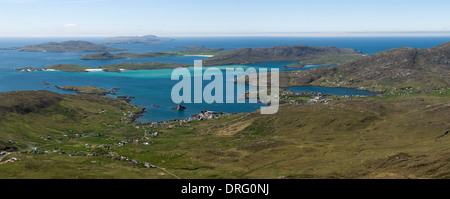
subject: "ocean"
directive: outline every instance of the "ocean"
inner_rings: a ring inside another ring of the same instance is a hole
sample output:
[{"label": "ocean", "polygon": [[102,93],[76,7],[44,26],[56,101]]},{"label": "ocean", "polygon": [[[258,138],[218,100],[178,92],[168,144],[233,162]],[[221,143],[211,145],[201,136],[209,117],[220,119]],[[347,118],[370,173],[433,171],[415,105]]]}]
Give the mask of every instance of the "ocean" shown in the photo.
[{"label": "ocean", "polygon": [[[79,60],[78,57],[87,53],[28,52],[21,52],[14,50],[0,50],[0,92],[5,92],[17,90],[47,90],[67,94],[73,94],[73,92],[56,89],[54,86],[93,86],[106,89],[121,88],[116,95],[126,95],[135,97],[131,103],[146,108],[147,112],[137,121],[146,122],[154,122],[185,118],[198,113],[203,110],[208,110],[220,112],[251,112],[259,109],[261,105],[257,104],[244,103],[226,104],[222,103],[216,104],[186,104],[187,109],[183,111],[171,110],[177,105],[171,101],[171,89],[178,82],[170,80],[172,69],[113,72],[100,72],[74,73],[54,71],[30,72],[15,71],[14,68],[29,67],[35,67],[40,68],[55,64],[76,64],[84,66],[96,67],[115,63],[162,62],[167,63],[172,62],[188,64],[193,64],[195,60],[201,60],[207,58],[194,56],[135,59],[109,60]],[[117,44],[108,46],[130,49],[124,52],[142,52],[175,50],[180,49],[184,46],[202,46],[212,48],[219,48],[230,49],[252,47],[267,47],[281,45],[293,45],[302,44],[314,46],[334,46],[344,48],[352,48],[364,53],[373,54],[384,50],[401,47],[428,48],[450,41],[450,37],[394,37],[318,38],[296,37],[175,37],[173,41],[161,42],[161,45],[131,44]],[[53,41],[58,42],[72,40],[82,40],[97,43],[107,42],[109,38],[0,38],[0,48],[20,47],[33,44],[38,44]],[[220,69],[242,67],[260,67],[277,68],[281,71],[292,70],[299,70],[282,67],[295,62],[273,62],[269,63],[252,64],[241,66],[225,66]],[[303,91],[318,91],[334,92],[327,89],[322,89],[314,87],[302,87],[294,90]],[[351,90],[345,90],[344,94],[354,95]],[[51,85],[43,85],[42,81],[47,82]]]}]

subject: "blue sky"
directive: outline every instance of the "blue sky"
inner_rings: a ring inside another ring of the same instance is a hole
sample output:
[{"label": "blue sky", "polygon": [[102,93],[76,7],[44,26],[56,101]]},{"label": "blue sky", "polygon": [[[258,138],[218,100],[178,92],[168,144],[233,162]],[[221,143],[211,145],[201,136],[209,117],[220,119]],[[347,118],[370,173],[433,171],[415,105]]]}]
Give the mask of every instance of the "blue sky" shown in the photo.
[{"label": "blue sky", "polygon": [[338,0],[316,0],[312,1],[296,0],[225,0],[221,1],[213,0],[126,0],[0,0],[0,36],[103,36],[126,35],[142,35],[151,34],[172,36],[207,35],[281,35],[312,34],[348,35],[354,32],[373,32],[380,34],[387,32],[401,32],[395,34],[409,34],[405,32],[450,32],[450,1],[446,0]]}]

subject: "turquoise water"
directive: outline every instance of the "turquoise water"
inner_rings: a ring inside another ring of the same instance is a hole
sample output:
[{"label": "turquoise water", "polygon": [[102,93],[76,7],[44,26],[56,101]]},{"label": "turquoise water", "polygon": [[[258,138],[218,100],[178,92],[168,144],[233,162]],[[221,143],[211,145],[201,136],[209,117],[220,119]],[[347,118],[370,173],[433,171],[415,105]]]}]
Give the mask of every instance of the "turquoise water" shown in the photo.
[{"label": "turquoise water", "polygon": [[[302,44],[314,46],[334,46],[344,48],[352,48],[364,53],[371,54],[381,51],[401,47],[428,48],[450,41],[450,37],[360,37],[322,38],[300,37],[176,37],[174,41],[161,42],[162,45],[128,44],[107,45],[113,47],[130,49],[124,52],[143,52],[158,51],[179,50],[183,46],[202,46],[212,48],[219,48],[230,49],[250,47],[267,47],[281,45],[293,45]],[[194,59],[205,59],[205,57],[182,57],[133,59],[111,60],[79,60],[78,58],[87,53],[66,53],[44,52],[20,52],[13,50],[0,50],[0,68],[37,67],[43,67],[54,64],[76,64],[85,66],[96,67],[104,65],[127,62],[149,62],[153,61],[162,62],[175,62],[179,63],[192,64]],[[20,47],[25,45],[38,44],[53,41],[58,42],[70,40],[83,40],[98,43],[107,42],[107,38],[0,38],[0,48]]]},{"label": "turquoise water", "polygon": [[[77,59],[86,53],[27,52],[21,52],[14,50],[0,50],[0,92],[19,90],[48,90],[61,93],[74,93],[69,91],[58,90],[53,86],[93,86],[106,89],[121,88],[116,94],[134,96],[132,103],[145,108],[149,111],[138,121],[150,122],[170,120],[188,117],[203,110],[207,110],[229,112],[250,112],[259,109],[261,105],[248,103],[242,104],[185,104],[187,110],[180,112],[169,109],[176,106],[172,101],[170,96],[172,87],[179,81],[170,81],[171,69],[157,70],[125,71],[120,73],[94,72],[85,73],[49,72],[30,72],[14,71],[13,68],[26,67],[43,67],[55,64],[75,64],[93,67],[117,63],[129,62],[133,63],[144,62],[172,62],[188,64],[193,64],[194,60],[201,60],[206,58],[192,56],[137,59],[105,60],[81,60]],[[118,48],[127,48],[127,52],[140,52],[178,50],[183,46],[202,46],[206,47],[231,49],[249,47],[267,47],[281,45],[292,45],[303,44],[315,46],[333,46],[345,48],[352,48],[368,54],[372,54],[384,50],[400,47],[428,48],[450,41],[450,37],[434,37],[430,38],[418,37],[340,38],[312,38],[290,37],[179,37],[169,42],[163,42],[159,45],[129,44],[109,45]],[[0,48],[16,47],[53,41],[58,42],[70,40],[83,40],[98,43],[107,42],[108,38],[0,38]],[[309,91],[341,95],[365,95],[371,94],[360,91],[337,88],[309,87],[297,87],[292,89],[299,92],[304,91]],[[242,66],[230,66],[220,67],[223,73],[225,68],[245,67],[274,67],[284,71],[299,70],[282,67],[295,62],[274,62],[272,63],[261,63]],[[42,85],[41,81],[46,81],[52,85]],[[304,70],[322,66],[312,66],[300,70]],[[242,94],[235,93],[237,100]],[[202,84],[205,86],[210,81],[206,81]],[[158,108],[151,105],[158,105]]]},{"label": "turquoise water", "polygon": [[[131,103],[146,108],[148,112],[138,119],[138,121],[145,122],[151,122],[164,121],[189,117],[202,111],[207,110],[230,113],[237,112],[250,112],[259,109],[261,105],[248,103],[238,104],[228,104],[222,103],[208,104],[204,103],[200,104],[184,104],[188,108],[181,112],[170,109],[178,105],[171,100],[171,90],[174,85],[179,82],[170,80],[173,69],[159,69],[155,70],[147,70],[114,72],[89,72],[79,73],[55,71],[38,71],[28,72],[9,70],[0,70],[0,92],[4,92],[18,90],[48,90],[61,93],[72,94],[73,92],[56,89],[54,86],[66,86],[70,85],[81,86],[93,86],[106,89],[121,88],[116,95],[126,95],[135,97]],[[281,70],[294,70],[289,68],[282,67],[295,62],[274,62],[263,64],[265,68],[269,66]],[[258,68],[258,66],[235,65],[237,66],[222,66],[218,67],[225,76],[225,68],[242,68],[245,70],[250,67]],[[235,102],[243,98],[243,93],[235,93]],[[210,81],[203,81],[203,87],[205,87]],[[45,81],[51,85],[45,85],[40,82]],[[224,77],[224,85],[229,81]],[[256,89],[253,87],[249,88],[247,85],[246,89]],[[188,70],[193,71],[192,66]],[[152,106],[157,105],[157,107]]]}]

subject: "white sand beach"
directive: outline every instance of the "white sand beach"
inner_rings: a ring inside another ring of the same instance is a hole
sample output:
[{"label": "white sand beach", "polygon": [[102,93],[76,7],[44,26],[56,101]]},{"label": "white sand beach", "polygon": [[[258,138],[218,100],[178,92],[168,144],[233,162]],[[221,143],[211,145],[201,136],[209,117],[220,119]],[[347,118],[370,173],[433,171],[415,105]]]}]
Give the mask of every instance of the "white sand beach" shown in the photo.
[{"label": "white sand beach", "polygon": [[84,69],[88,72],[94,72],[99,71],[103,71],[103,69]]},{"label": "white sand beach", "polygon": [[214,55],[184,55],[187,56],[192,56],[205,57],[214,57]]}]

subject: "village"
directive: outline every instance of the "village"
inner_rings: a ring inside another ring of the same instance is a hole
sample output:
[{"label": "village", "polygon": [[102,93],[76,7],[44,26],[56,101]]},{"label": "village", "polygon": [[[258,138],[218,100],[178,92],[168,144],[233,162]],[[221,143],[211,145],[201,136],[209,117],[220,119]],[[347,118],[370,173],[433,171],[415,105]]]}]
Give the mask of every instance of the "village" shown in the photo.
[{"label": "village", "polygon": [[[40,140],[49,143],[39,146],[41,147],[30,147],[26,150],[20,150],[13,145],[17,144],[12,140],[8,140],[8,142],[12,147],[0,152],[0,164],[5,164],[20,161],[19,158],[13,157],[10,159],[2,162],[3,159],[13,154],[43,155],[48,154],[55,154],[66,155],[70,157],[82,156],[103,157],[124,162],[132,166],[138,166],[144,168],[157,168],[157,166],[153,165],[149,162],[142,161],[142,162],[124,155],[117,153],[115,149],[118,147],[123,147],[129,145],[139,145],[150,146],[152,143],[152,139],[156,139],[161,133],[166,133],[160,129],[163,129],[170,130],[179,127],[187,127],[193,121],[217,119],[224,116],[229,116],[237,113],[228,113],[209,111],[203,111],[188,118],[168,121],[149,123],[140,123],[132,124],[135,117],[139,114],[132,111],[119,110],[121,123],[134,125],[135,129],[139,129],[144,132],[142,137],[134,137],[118,139],[108,136],[103,133],[89,133],[81,131],[67,130],[67,134],[60,136],[41,136]],[[60,145],[64,142],[89,138],[93,138],[94,137],[103,137],[111,144],[96,144],[86,143],[83,150],[68,150],[58,147],[50,147],[53,145]],[[108,113],[104,109],[100,109],[98,114],[104,114]],[[112,126],[108,123],[105,123],[106,126]],[[160,128],[159,132],[156,130]]]},{"label": "village", "polygon": [[85,149],[83,150],[65,150],[62,148],[54,147],[49,150],[49,146],[76,139],[80,139],[92,137],[107,137],[103,134],[96,134],[92,133],[88,134],[84,132],[80,132],[76,133],[74,131],[70,131],[74,134],[68,135],[64,135],[55,139],[51,136],[47,136],[46,138],[41,137],[42,140],[49,141],[50,144],[39,147],[42,148],[46,148],[39,151],[38,147],[32,147],[28,150],[22,150],[18,151],[17,148],[12,148],[7,151],[0,151],[0,164],[4,164],[13,162],[20,161],[20,159],[14,157],[6,161],[1,162],[6,156],[17,153],[23,154],[36,155],[53,154],[68,155],[69,157],[82,156],[87,156],[98,157],[100,156],[120,161],[126,161],[130,165],[134,166],[137,165],[148,168],[154,168],[149,162],[141,162],[119,154],[116,152],[114,147],[122,147],[128,144],[132,144],[136,145],[140,144],[145,145],[150,145],[150,139],[154,139],[158,136],[158,132],[152,132],[148,133],[149,137],[145,136],[136,138],[129,138],[118,140],[112,137],[108,137],[104,140],[112,141],[112,144],[104,144],[94,145],[89,143],[84,145]]},{"label": "village", "polygon": [[[281,92],[280,95],[280,104],[294,104],[298,105],[303,104],[313,104],[320,103],[329,104],[329,103],[334,100],[326,97],[332,96],[326,94],[310,92],[304,92],[300,93],[292,92]],[[343,98],[350,98],[350,96],[340,96]],[[340,98],[335,98],[338,99]]]},{"label": "village", "polygon": [[[49,142],[49,144],[41,146],[42,150],[38,150],[38,147],[32,147],[27,150],[19,150],[13,147],[0,153],[0,164],[5,164],[20,161],[19,158],[14,157],[2,162],[5,157],[16,153],[36,155],[51,154],[55,154],[66,155],[70,157],[82,156],[103,157],[119,161],[125,162],[129,165],[134,166],[138,166],[142,168],[159,168],[149,162],[140,161],[118,153],[114,150],[118,147],[124,147],[130,145],[141,145],[148,146],[152,145],[152,139],[156,139],[160,134],[165,133],[164,129],[171,130],[180,127],[189,127],[191,122],[195,121],[210,120],[217,119],[226,116],[230,116],[238,113],[229,113],[210,111],[205,110],[188,118],[178,119],[174,120],[148,123],[133,123],[134,119],[138,117],[142,112],[119,110],[120,118],[120,123],[127,125],[131,125],[143,132],[143,136],[118,139],[108,136],[103,133],[88,133],[81,131],[77,132],[73,130],[67,130],[67,134],[58,137],[52,136],[40,137],[41,140]],[[284,91],[280,93],[280,104],[314,104],[319,103],[328,104],[334,100],[348,99],[354,96],[337,96],[312,92],[304,92],[300,93]],[[76,139],[84,139],[91,137],[102,137],[110,143],[108,144],[96,144],[86,143],[83,150],[66,150],[57,147],[49,148],[52,145]],[[173,109],[181,111],[187,108],[183,105],[179,105]],[[100,109],[98,114],[106,114],[107,110]],[[7,142],[13,146],[15,142],[11,140]],[[106,126],[112,126],[111,124],[105,123]]]}]

